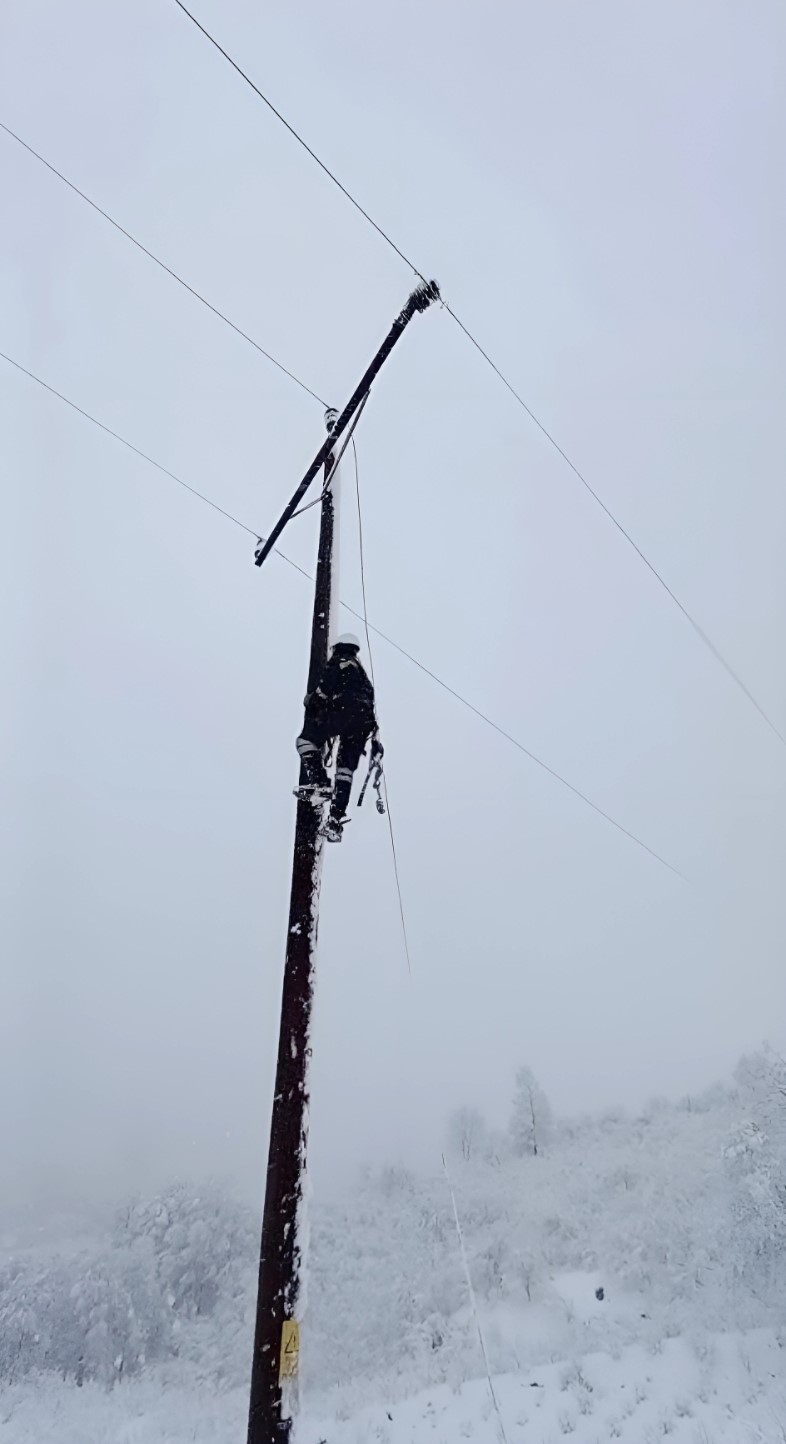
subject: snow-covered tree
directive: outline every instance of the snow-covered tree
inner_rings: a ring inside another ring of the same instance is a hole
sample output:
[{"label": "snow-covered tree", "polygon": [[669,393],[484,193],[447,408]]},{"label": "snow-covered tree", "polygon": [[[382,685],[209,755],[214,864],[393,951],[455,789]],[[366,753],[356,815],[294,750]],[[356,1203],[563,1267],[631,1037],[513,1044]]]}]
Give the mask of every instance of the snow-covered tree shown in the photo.
[{"label": "snow-covered tree", "polygon": [[786,1060],[766,1043],[754,1053],[743,1056],[735,1069],[734,1077],[739,1100],[745,1113],[751,1118],[767,1133],[772,1147],[786,1160]]},{"label": "snow-covered tree", "polygon": [[509,1130],[514,1153],[518,1156],[532,1155],[537,1157],[548,1141],[553,1125],[553,1114],[548,1100],[529,1066],[523,1066],[517,1072]]},{"label": "snow-covered tree", "polygon": [[[579,1350],[615,1348],[634,1336],[654,1346],[670,1334],[780,1327],[786,1286],[786,1150],[781,1145],[778,1057],[767,1052],[743,1061],[735,1085],[695,1094],[691,1109],[664,1103],[636,1117],[617,1112],[564,1120],[550,1129],[550,1111],[529,1069],[519,1073],[514,1113],[501,1148],[489,1129],[479,1135],[465,1115],[455,1135],[460,1157],[468,1128],[471,1159],[497,1157],[497,1167],[454,1166],[451,1175],[473,1287],[481,1312],[490,1316],[487,1334],[492,1370],[525,1369]],[[157,1361],[173,1360],[222,1386],[245,1386],[253,1326],[259,1226],[254,1214],[214,1187],[174,1187],[122,1210],[112,1242],[90,1226],[91,1250],[72,1243],[53,1261],[26,1237],[16,1262],[0,1267],[0,1380],[50,1370],[73,1381],[112,1383]],[[339,1387],[357,1400],[402,1397],[445,1380],[456,1386],[478,1370],[478,1345],[449,1189],[436,1159],[433,1173],[369,1169],[343,1197],[313,1197],[308,1273],[307,1389]],[[590,1323],[554,1304],[567,1274],[569,1289],[602,1286],[621,1306],[593,1310]],[[516,1315],[533,1305],[540,1316],[510,1328]]]},{"label": "snow-covered tree", "polygon": [[724,1152],[724,1160],[731,1189],[731,1231],[735,1268],[743,1276],[772,1282],[776,1270],[786,1268],[786,1188],[781,1167],[775,1156],[766,1133],[753,1121],[745,1121],[736,1127]]},{"label": "snow-covered tree", "polygon": [[0,1275],[0,1377],[12,1380],[35,1370],[48,1369],[80,1384],[94,1379],[108,1385],[125,1375],[137,1374],[146,1363],[169,1357],[175,1350],[172,1313],[162,1295],[154,1273],[142,1257],[123,1250],[110,1250],[97,1259],[77,1255],[53,1262],[28,1259],[9,1265]]},{"label": "snow-covered tree", "polygon": [[467,1162],[483,1150],[487,1139],[487,1131],[484,1119],[477,1109],[465,1105],[458,1109],[451,1115],[448,1125],[448,1147],[451,1154],[462,1158]]},{"label": "snow-covered tree", "polygon": [[196,1191],[179,1182],[152,1199],[131,1204],[117,1216],[115,1242],[127,1246],[146,1246],[152,1251],[156,1273],[171,1306],[176,1312],[188,1316],[203,1316],[212,1313],[222,1289],[230,1291],[237,1288],[239,1274],[256,1257],[257,1237],[249,1212],[215,1185],[207,1185]]}]

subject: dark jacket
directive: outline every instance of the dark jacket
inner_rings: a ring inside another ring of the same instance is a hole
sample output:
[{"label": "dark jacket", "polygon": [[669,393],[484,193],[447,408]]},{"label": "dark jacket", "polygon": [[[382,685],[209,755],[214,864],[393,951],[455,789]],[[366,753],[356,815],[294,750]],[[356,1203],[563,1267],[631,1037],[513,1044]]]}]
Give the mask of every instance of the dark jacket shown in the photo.
[{"label": "dark jacket", "polygon": [[306,714],[328,722],[331,735],[350,734],[367,736],[376,729],[373,686],[359,659],[351,654],[334,653],[326,664],[316,689],[306,699]]}]

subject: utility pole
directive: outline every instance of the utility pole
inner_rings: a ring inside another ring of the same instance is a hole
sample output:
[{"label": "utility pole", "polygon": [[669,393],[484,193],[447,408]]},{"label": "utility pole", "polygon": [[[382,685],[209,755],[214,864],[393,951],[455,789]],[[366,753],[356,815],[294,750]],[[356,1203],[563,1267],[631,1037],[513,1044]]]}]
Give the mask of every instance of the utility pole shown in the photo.
[{"label": "utility pole", "polygon": [[[308,1125],[308,1067],[323,841],[319,831],[321,811],[309,801],[298,800],[279,1043],[264,1207],[247,1444],[275,1444],[289,1440],[299,1364],[299,1327],[296,1315],[300,1264],[299,1215],[302,1204]],[[327,659],[333,603],[333,558],[336,524],[335,496],[338,472],[323,492],[307,692],[315,688]],[[330,451],[324,463],[326,480],[334,460]],[[328,432],[336,418],[335,412],[326,412]],[[307,779],[301,763],[300,784]]]},{"label": "utility pole", "polygon": [[[247,1444],[289,1444],[297,1392],[299,1360],[299,1290],[303,1244],[302,1233],[303,1189],[308,1131],[310,1037],[323,843],[320,830],[321,810],[306,800],[298,800],[279,1040],[267,1169],[251,1379]],[[307,691],[314,690],[326,661],[336,594],[333,562],[336,545],[336,443],[365,400],[372,381],[412,317],[440,297],[434,282],[415,289],[342,413],[327,412],[328,436],[268,540],[260,543],[256,559],[260,566],[321,467],[332,480],[323,490]],[[301,764],[300,785],[307,780]]]}]

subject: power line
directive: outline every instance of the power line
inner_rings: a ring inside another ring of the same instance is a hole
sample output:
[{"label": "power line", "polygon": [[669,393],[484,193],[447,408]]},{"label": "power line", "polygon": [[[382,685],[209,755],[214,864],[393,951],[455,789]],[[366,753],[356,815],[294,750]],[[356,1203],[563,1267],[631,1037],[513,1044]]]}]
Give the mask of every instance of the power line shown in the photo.
[{"label": "power line", "polygon": [[268,108],[363,217],[425,285],[429,284],[428,280],[363,207],[328,167],[249,76],[217,40],[200,22],[181,0],[175,0],[176,4]]},{"label": "power line", "polygon": [[[393,639],[373,624],[369,623],[371,630],[455,699],[552,777],[559,782],[606,821],[683,881],[687,881],[685,875],[608,813],[583,792],[470,701]],[[361,614],[342,603],[351,614],[362,621]]]},{"label": "power line", "polygon": [[0,120],[0,128],[21,147],[38,161],[142,253],[237,334],[283,374],[325,408],[328,404],[303,381],[230,318],[148,248],[73,182],[7,125]]},{"label": "power line", "polygon": [[73,410],[149,464],[175,482],[184,489],[254,537],[259,536],[256,532],[204,494],[197,490],[169,469],[80,406],[6,353],[0,350],[0,357],[13,367],[63,402]]},{"label": "power line", "polygon": [[[393,639],[369,621],[369,629],[493,729],[610,824],[654,859],[684,881],[685,877],[679,870],[630,831],[559,773]],[[126,448],[255,539],[260,539],[260,534],[131,442],[3,351],[0,357],[13,367]],[[277,555],[306,579],[313,581],[312,574],[276,547]],[[345,603],[340,603],[348,613],[365,624],[364,615]]]},{"label": "power line", "polygon": [[[450,316],[513,397],[572,471],[607,517],[632,548],[689,623],[699,638],[742,692],[774,734],[786,746],[786,737],[778,728],[741,678],[629,533],[547,428],[540,420],[495,362],[449,304],[443,303]],[[361,215],[416,275],[425,282],[423,274],[367,211],[250,77],[181,0],[175,0],[176,4],[239,75]]]},{"label": "power line", "polygon": [[[685,881],[684,875],[625,828],[589,798],[500,726],[386,634],[368,622],[365,581],[362,520],[360,498],[357,450],[353,437],[358,513],[363,612],[362,616],[344,603],[345,609],[364,623],[370,659],[371,649],[369,630],[372,631],[446,691],[553,777],[562,784],[632,841],[642,847],[655,859]],[[395,844],[391,825],[391,841],[395,858]],[[406,934],[402,905],[402,923]],[[374,678],[372,661],[372,683]]]},{"label": "power line", "polygon": [[[363,620],[369,657],[372,682],[376,700],[376,689],[367,605],[362,516],[360,492],[358,456],[356,442],[352,436],[358,521],[359,552],[363,606]],[[384,769],[382,775],[394,873],[406,959],[409,972],[412,976],[411,958],[395,840],[387,779]]]},{"label": "power line", "polygon": [[661,574],[650,561],[641,548],[592,486],[586,477],[545,426],[448,304],[444,303],[446,309],[472,344],[486,361],[518,403],[565,462],[614,526],[633,549],[692,627],[701,640],[754,707],[761,717],[785,746],[786,739],[758,702],[739,675],[721,653],[708,635],[694,618]]}]

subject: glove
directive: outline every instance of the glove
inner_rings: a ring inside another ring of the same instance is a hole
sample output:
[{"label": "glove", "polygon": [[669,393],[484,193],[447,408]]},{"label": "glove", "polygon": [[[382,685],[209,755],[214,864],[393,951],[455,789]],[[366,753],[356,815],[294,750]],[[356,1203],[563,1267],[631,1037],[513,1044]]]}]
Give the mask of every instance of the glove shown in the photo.
[{"label": "glove", "polygon": [[381,761],[384,755],[384,748],[378,736],[374,736],[371,745],[371,761]]},{"label": "glove", "polygon": [[327,699],[326,695],[320,686],[317,686],[314,692],[305,694],[303,706],[308,707],[314,699],[318,699],[321,702],[325,702]]}]

